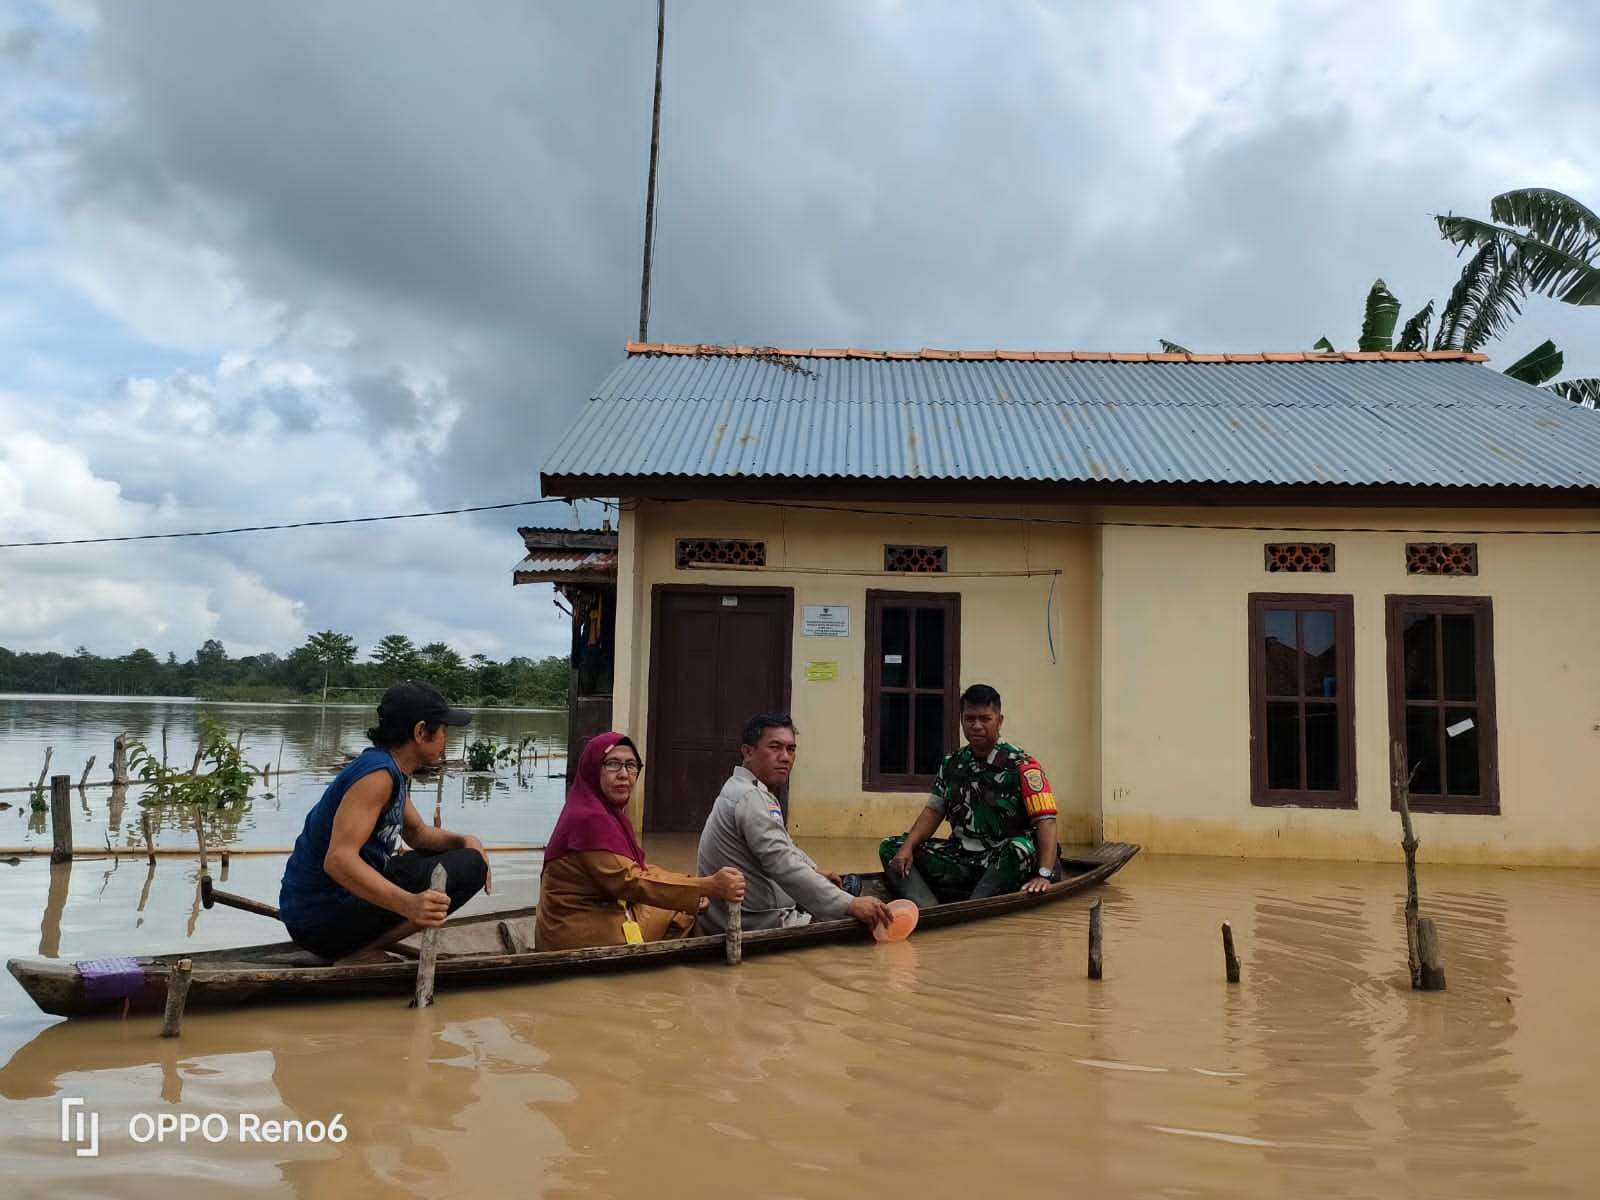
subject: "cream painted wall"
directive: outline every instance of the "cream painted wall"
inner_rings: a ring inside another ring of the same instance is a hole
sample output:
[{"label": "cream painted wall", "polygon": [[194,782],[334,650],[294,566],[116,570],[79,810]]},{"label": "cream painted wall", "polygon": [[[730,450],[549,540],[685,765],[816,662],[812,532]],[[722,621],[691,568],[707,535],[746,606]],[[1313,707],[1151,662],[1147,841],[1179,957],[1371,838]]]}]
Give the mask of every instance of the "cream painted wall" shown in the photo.
[{"label": "cream painted wall", "polygon": [[[1061,806],[1064,840],[1093,841],[1097,823],[1093,725],[1094,652],[1092,616],[1096,599],[1092,530],[1081,525],[1021,523],[1019,508],[945,509],[915,517],[777,508],[722,502],[645,502],[621,514],[617,724],[643,742],[649,727],[650,591],[656,584],[793,587],[792,712],[801,733],[799,762],[790,786],[790,827],[802,836],[880,836],[904,831],[922,807],[924,795],[863,791],[865,600],[867,589],[962,592],[961,681],[994,684],[1005,698],[1005,736],[1042,760]],[[769,566],[758,570],[678,570],[673,563],[677,538],[764,539]],[[950,575],[886,576],[881,572],[885,542],[947,545]],[[807,604],[848,605],[851,623],[848,638],[804,637],[799,608]],[[837,661],[839,678],[823,683],[805,679],[807,661]],[[1057,571],[1053,598],[1050,576],[962,577],[963,573]],[[1053,510],[1028,514],[1062,520],[1087,514]],[[1045,631],[1048,598],[1055,655],[1053,663]],[[1003,521],[951,519],[974,512]]]},{"label": "cream painted wall", "polygon": [[[1407,593],[1492,597],[1502,815],[1417,814],[1421,861],[1600,865],[1600,635],[1590,611],[1600,588],[1600,561],[1590,538],[1461,533],[1479,546],[1480,575],[1462,578],[1407,576],[1403,544],[1430,538],[1402,533],[1306,533],[1105,527],[1102,552],[1100,792],[1106,838],[1138,842],[1154,852],[1398,860],[1399,820],[1389,806],[1385,595]],[[1355,701],[1358,808],[1334,811],[1250,806],[1247,595],[1298,591],[1352,595],[1355,615]],[[1142,510],[1107,511],[1107,520],[1327,527],[1383,527],[1448,530],[1593,528],[1593,514],[1364,510],[1338,511]],[[1262,565],[1264,541],[1333,541],[1337,571],[1331,574],[1268,574]]]},{"label": "cream painted wall", "polygon": [[[648,656],[649,590],[641,570],[640,542],[643,526],[624,508],[619,518],[617,610],[614,637],[613,709],[612,722],[616,730],[626,732],[638,731],[637,744],[642,755],[644,745],[643,710],[638,698],[647,694]],[[641,824],[643,788],[636,788],[628,812],[637,827]]]}]

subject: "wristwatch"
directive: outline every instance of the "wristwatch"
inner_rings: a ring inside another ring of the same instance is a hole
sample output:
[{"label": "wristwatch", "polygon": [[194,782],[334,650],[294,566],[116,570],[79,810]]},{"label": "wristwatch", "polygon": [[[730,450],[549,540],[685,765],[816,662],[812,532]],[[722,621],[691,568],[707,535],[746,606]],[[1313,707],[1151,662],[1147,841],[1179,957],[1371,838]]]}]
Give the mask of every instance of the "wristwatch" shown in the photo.
[{"label": "wristwatch", "polygon": [[1037,871],[1038,877],[1053,881],[1054,875],[1053,870],[1041,867]]}]

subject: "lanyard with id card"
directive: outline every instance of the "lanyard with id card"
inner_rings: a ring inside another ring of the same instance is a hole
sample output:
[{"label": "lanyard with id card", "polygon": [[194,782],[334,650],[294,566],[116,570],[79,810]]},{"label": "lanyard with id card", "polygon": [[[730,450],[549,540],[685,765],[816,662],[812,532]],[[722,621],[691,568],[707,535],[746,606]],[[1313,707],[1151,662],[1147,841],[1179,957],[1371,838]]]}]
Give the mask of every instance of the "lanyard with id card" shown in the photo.
[{"label": "lanyard with id card", "polygon": [[623,911],[624,919],[622,927],[626,943],[632,945],[640,945],[644,943],[641,927],[636,920],[632,911],[625,901],[619,899],[617,902]]}]

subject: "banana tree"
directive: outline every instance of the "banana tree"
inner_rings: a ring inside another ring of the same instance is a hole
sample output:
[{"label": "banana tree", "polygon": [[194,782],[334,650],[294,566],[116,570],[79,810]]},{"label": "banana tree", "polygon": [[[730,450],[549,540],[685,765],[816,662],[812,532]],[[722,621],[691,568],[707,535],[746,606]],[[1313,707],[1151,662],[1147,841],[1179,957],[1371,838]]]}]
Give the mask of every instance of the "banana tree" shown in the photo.
[{"label": "banana tree", "polygon": [[1489,250],[1497,268],[1493,286],[1519,298],[1526,292],[1549,296],[1563,302],[1583,306],[1600,305],[1600,217],[1577,200],[1553,189],[1510,190],[1491,199],[1491,222],[1449,214],[1435,218],[1443,237],[1462,248],[1477,247],[1479,255]]},{"label": "banana tree", "polygon": [[[1600,217],[1573,198],[1549,189],[1523,189],[1497,195],[1491,202],[1492,223],[1448,214],[1435,218],[1443,236],[1464,249],[1474,247],[1439,315],[1435,331],[1433,300],[1406,321],[1397,339],[1393,335],[1401,305],[1380,278],[1368,294],[1359,349],[1412,351],[1429,349],[1476,351],[1509,329],[1530,292],[1581,305],[1600,304]],[[1591,409],[1600,401],[1600,378],[1556,380],[1564,365],[1564,354],[1548,339],[1504,369],[1505,375],[1551,391]],[[1316,348],[1331,350],[1333,345],[1324,337]]]}]

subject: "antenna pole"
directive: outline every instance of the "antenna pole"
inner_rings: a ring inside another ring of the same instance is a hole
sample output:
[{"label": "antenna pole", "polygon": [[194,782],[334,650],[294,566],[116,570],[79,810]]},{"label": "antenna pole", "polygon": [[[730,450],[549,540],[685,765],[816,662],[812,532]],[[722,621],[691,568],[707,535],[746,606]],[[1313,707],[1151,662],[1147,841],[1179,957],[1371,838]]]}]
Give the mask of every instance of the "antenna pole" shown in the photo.
[{"label": "antenna pole", "polygon": [[665,0],[658,0],[658,22],[653,113],[648,176],[638,341],[648,342],[649,298],[652,263],[656,199],[664,40]]}]

